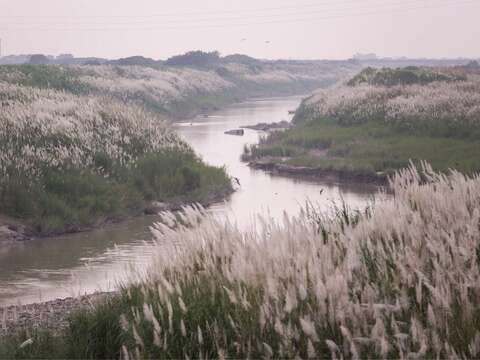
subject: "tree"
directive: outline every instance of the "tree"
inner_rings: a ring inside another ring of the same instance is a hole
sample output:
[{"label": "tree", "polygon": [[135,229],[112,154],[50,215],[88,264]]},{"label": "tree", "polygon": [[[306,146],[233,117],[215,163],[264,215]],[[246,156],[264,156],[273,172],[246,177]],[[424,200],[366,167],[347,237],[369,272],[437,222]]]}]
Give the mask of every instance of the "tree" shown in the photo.
[{"label": "tree", "polygon": [[466,66],[466,68],[471,69],[476,69],[480,67],[479,62],[475,60],[473,60],[469,62]]},{"label": "tree", "polygon": [[50,62],[50,61],[45,55],[41,54],[33,54],[35,55],[31,55],[29,60],[29,64],[33,64],[37,65],[42,64],[49,64]]},{"label": "tree", "polygon": [[181,55],[174,56],[166,60],[165,64],[172,66],[191,66],[204,67],[210,65],[214,65],[220,62],[220,55],[218,51],[211,52],[195,51],[191,51]]}]

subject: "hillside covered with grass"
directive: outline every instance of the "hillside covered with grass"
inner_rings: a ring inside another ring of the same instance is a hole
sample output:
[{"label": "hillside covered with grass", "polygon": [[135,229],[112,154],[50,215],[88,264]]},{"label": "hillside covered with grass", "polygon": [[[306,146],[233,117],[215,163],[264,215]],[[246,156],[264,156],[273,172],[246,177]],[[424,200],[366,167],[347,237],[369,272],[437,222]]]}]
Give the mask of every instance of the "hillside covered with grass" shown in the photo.
[{"label": "hillside covered with grass", "polygon": [[417,163],[422,160],[428,160],[437,171],[454,168],[467,173],[480,171],[480,77],[474,71],[470,72],[463,68],[448,68],[442,69],[409,67],[401,69],[366,69],[344,84],[316,92],[302,103],[294,118],[294,127],[282,133],[274,133],[263,139],[259,145],[245,150],[244,159],[252,161],[268,157],[270,162],[289,166],[348,173],[387,174],[406,166],[412,160]]},{"label": "hillside covered with grass", "polygon": [[411,167],[397,174],[391,182],[394,197],[377,196],[371,207],[363,211],[354,211],[343,205],[330,215],[320,214],[311,206],[296,218],[285,217],[280,223],[265,219],[254,231],[241,232],[233,223],[225,224],[197,209],[188,209],[179,217],[168,213],[152,231],[159,247],[158,258],[147,274],[136,277],[117,294],[96,306],[74,314],[65,332],[55,333],[46,329],[33,331],[28,329],[0,340],[0,357],[17,358],[248,358],[476,358],[480,355],[480,278],[479,237],[480,179],[455,172],[439,175],[426,164],[422,172]]}]

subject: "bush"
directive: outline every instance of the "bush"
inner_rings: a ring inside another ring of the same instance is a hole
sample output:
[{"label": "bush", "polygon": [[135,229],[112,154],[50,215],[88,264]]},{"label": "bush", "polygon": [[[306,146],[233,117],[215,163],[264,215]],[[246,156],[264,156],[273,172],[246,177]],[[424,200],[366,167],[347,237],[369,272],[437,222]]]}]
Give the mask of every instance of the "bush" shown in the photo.
[{"label": "bush", "polygon": [[210,52],[195,51],[191,51],[181,55],[174,56],[166,60],[165,64],[171,66],[192,66],[203,67],[216,64],[220,62],[220,57],[218,51]]}]

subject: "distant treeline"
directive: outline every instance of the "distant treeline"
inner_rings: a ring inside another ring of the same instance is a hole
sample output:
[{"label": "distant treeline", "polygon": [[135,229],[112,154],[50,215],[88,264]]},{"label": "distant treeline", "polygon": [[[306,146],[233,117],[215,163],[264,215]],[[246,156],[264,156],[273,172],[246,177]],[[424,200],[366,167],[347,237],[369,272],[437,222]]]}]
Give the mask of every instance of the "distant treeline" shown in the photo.
[{"label": "distant treeline", "polygon": [[134,56],[112,60],[93,57],[77,58],[69,54],[60,55],[56,57],[39,54],[11,56],[0,58],[0,64],[27,64],[44,65],[48,64],[65,65],[102,65],[106,64],[115,65],[134,65],[155,67],[163,65],[176,66],[210,67],[209,66],[235,62],[249,65],[260,62],[260,60],[241,54],[230,55],[222,57],[218,51],[207,52],[199,51],[191,51],[184,54],[171,57],[166,60],[157,60],[141,56]]},{"label": "distant treeline", "polygon": [[[339,61],[325,60],[262,60],[241,54],[237,54],[222,56],[218,51],[206,52],[198,50],[196,51],[190,51],[180,55],[173,56],[165,60],[158,60],[141,56],[133,56],[116,59],[111,59],[95,57],[75,57],[71,54],[63,54],[55,56],[40,54],[14,55],[0,57],[0,65],[17,64],[46,64],[69,65],[102,65],[106,64],[117,65],[134,65],[156,67],[163,65],[172,66],[210,67],[230,63],[240,63],[246,65],[255,65],[259,63],[296,63],[315,62],[330,63]],[[462,58],[454,59],[416,59],[402,58],[398,59],[386,58],[364,59],[354,57],[340,62],[345,62],[354,63],[360,66],[383,67],[429,66],[463,66],[479,60]]]}]

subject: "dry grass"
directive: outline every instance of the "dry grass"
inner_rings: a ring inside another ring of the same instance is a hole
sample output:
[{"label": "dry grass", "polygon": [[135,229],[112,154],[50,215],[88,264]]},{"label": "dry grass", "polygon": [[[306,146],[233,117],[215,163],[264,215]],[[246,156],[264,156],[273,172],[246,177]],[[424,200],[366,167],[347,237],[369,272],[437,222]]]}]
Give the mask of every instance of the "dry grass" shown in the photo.
[{"label": "dry grass", "polygon": [[376,121],[408,131],[421,131],[434,135],[466,137],[474,130],[478,133],[480,114],[480,76],[471,74],[463,81],[446,82],[442,81],[437,81],[426,84],[405,84],[392,86],[361,84],[356,86],[340,85],[334,88],[318,91],[305,101],[303,110],[309,114],[309,119],[328,118],[341,125],[357,125],[372,121]]}]

